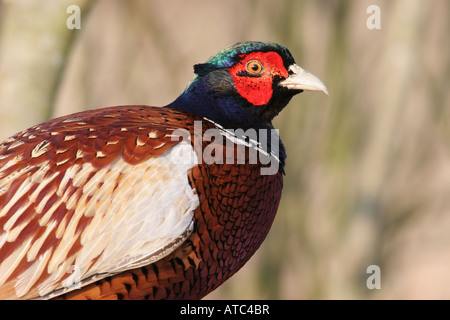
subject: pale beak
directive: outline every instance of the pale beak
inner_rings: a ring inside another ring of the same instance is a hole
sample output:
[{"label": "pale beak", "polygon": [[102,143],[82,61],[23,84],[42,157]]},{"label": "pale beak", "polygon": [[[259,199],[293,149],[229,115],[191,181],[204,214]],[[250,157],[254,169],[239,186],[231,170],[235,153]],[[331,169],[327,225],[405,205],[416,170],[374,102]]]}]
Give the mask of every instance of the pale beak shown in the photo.
[{"label": "pale beak", "polygon": [[289,68],[291,75],[287,78],[278,84],[288,89],[297,90],[318,91],[322,91],[328,95],[328,90],[324,84],[319,78],[305,70],[293,63]]}]

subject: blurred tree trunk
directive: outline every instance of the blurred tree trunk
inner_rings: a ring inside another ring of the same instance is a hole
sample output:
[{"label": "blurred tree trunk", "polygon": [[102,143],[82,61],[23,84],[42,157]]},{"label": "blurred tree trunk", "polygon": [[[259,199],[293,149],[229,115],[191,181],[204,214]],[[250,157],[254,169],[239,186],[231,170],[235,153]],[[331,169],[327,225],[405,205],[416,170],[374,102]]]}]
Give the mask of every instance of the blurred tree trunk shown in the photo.
[{"label": "blurred tree trunk", "polygon": [[[0,29],[0,140],[21,130],[46,120],[51,116],[54,98],[59,86],[59,81],[73,42],[77,34],[83,31],[78,29],[69,30],[66,25],[66,21],[70,15],[67,11],[67,7],[75,3],[71,0],[53,1],[18,1],[1,1]],[[77,0],[76,4],[82,9],[82,20],[85,19],[83,9],[96,1]]]}]

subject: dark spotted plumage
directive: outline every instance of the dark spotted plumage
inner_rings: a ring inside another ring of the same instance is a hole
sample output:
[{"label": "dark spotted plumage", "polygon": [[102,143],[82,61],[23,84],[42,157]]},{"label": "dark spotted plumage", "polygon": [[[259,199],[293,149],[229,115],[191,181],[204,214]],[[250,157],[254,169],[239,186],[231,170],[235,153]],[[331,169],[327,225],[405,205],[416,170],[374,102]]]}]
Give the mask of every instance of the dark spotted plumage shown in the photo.
[{"label": "dark spotted plumage", "polygon": [[196,299],[204,297],[238,271],[260,246],[269,231],[279,204],[283,182],[285,150],[271,122],[295,94],[305,90],[327,90],[319,80],[296,65],[289,51],[280,45],[246,41],[226,49],[203,64],[194,66],[196,76],[186,90],[172,103],[165,107],[123,106],[92,110],[57,118],[18,133],[0,144],[0,299]]}]

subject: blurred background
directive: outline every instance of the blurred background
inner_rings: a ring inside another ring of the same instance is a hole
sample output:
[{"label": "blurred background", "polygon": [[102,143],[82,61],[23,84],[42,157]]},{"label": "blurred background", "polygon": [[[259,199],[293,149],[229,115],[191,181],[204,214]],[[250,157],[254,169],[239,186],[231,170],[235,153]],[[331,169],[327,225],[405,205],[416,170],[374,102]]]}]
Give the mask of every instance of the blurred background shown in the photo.
[{"label": "blurred background", "polygon": [[[49,118],[83,110],[115,105],[131,104],[164,105],[174,100],[193,77],[192,65],[204,61],[226,46],[245,40],[278,42],[289,48],[299,65],[320,77],[328,87],[330,95],[307,92],[297,95],[275,121],[288,151],[285,186],[279,211],[270,234],[258,252],[242,270],[207,298],[217,299],[450,299],[450,2],[446,0],[320,0],[260,1],[149,0],[2,0],[0,4],[0,140]],[[381,289],[367,289],[369,265],[378,265],[381,271]],[[67,8],[76,4],[81,10],[81,29],[68,29],[66,23],[73,13]],[[366,11],[371,4],[380,7],[380,29],[370,29],[374,12]]]}]

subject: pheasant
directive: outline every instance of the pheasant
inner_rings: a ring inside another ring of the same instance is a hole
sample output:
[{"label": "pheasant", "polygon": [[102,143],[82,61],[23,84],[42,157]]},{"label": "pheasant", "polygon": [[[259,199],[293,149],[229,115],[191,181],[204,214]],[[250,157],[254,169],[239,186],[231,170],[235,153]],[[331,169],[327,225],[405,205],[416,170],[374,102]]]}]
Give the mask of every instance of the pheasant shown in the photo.
[{"label": "pheasant", "polygon": [[111,107],[81,112],[53,119],[18,133],[0,144],[0,299],[200,299],[215,289],[239,270],[257,250],[269,232],[281,198],[286,152],[271,121],[288,103],[293,96],[305,90],[327,92],[325,85],[315,76],[296,65],[290,52],[278,43],[241,42],[221,51],[206,62],[194,66],[195,77],[178,98],[164,107],[131,105]]}]

